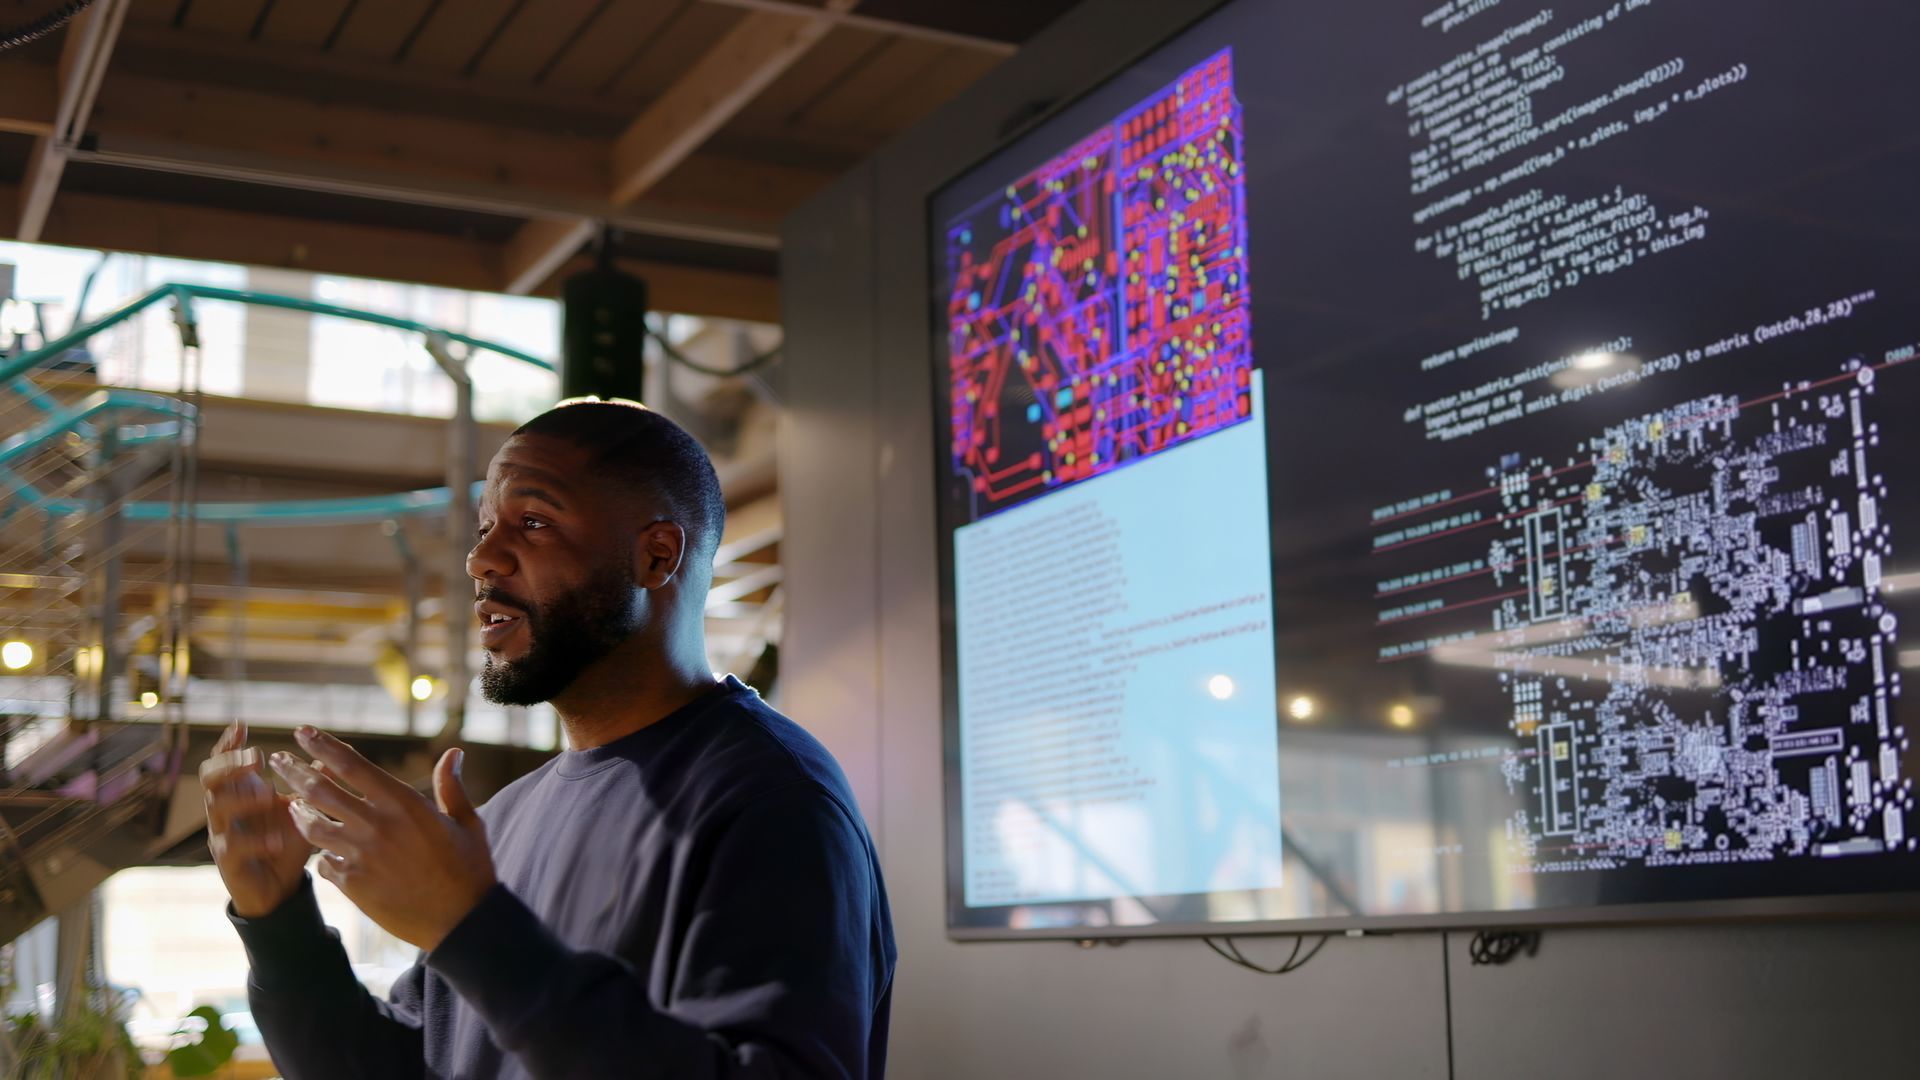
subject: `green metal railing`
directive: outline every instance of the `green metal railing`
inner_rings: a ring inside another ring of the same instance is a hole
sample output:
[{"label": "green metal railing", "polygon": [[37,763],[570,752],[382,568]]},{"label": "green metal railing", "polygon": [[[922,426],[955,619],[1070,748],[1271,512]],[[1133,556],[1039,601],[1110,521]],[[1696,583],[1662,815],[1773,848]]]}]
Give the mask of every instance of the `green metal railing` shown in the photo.
[{"label": "green metal railing", "polygon": [[461,333],[432,327],[413,320],[300,298],[194,284],[168,284],[156,288],[95,321],[79,327],[36,350],[24,354],[0,368],[0,386],[6,383],[165,299],[173,298],[178,306],[176,318],[191,324],[191,301],[196,298],[297,311],[374,324],[439,337],[482,351],[488,351],[548,370],[554,370],[552,363],[505,345]]},{"label": "green metal railing", "polygon": [[[489,352],[552,372],[554,364],[506,345],[404,318],[295,297],[193,284],[162,285],[105,315],[0,366],[0,388],[12,389],[48,415],[46,419],[0,444],[0,485],[34,508],[56,518],[84,512],[85,503],[46,497],[7,471],[6,463],[69,431],[83,430],[91,418],[105,413],[146,412],[161,417],[192,418],[192,406],[173,397],[136,391],[109,390],[94,394],[73,406],[59,406],[23,378],[102,332],[128,320],[160,302],[172,299],[185,345],[197,343],[192,304],[197,298],[308,313],[377,325],[422,335],[426,340],[461,344],[471,353]],[[385,495],[298,501],[201,503],[193,511],[198,522],[256,526],[296,526],[373,523],[404,516],[446,513],[454,501],[450,488],[444,487]],[[181,429],[177,421],[121,428],[121,443],[177,437]],[[128,503],[122,511],[130,520],[161,520],[176,511],[167,503]]]},{"label": "green metal railing", "polygon": [[[477,491],[471,359],[484,352],[551,371],[552,363],[500,343],[402,318],[302,298],[191,284],[158,287],[29,352],[0,361],[0,588],[11,604],[0,616],[0,637],[32,639],[31,667],[10,680],[0,707],[0,942],[84,896],[108,873],[179,840],[165,830],[181,826],[167,810],[187,753],[186,694],[200,620],[194,609],[195,536],[205,525],[224,530],[231,574],[225,672],[233,715],[241,714],[237,687],[246,681],[248,572],[240,530],[257,527],[383,525],[407,573],[404,661],[409,675],[420,673],[423,570],[397,518],[431,515],[444,519],[449,542],[440,575],[451,598],[468,587],[464,558]],[[447,457],[448,487],[367,496],[283,501],[199,502],[194,493],[202,412],[198,406],[201,339],[195,304],[231,303],[347,320],[416,335],[456,390]],[[77,346],[168,303],[182,351],[178,394],[109,386],[54,386],[35,377],[60,371]],[[457,738],[465,717],[472,619],[445,618],[445,739]],[[405,696],[405,730],[415,733],[417,700]]]}]

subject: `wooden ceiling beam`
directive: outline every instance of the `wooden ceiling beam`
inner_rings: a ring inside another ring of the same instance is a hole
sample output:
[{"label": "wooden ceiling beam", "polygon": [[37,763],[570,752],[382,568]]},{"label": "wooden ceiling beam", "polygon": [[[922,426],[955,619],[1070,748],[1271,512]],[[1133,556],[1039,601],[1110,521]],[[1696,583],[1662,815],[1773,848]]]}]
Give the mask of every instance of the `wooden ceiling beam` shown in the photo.
[{"label": "wooden ceiling beam", "polygon": [[[718,194],[704,190],[677,193],[622,209],[564,192],[498,183],[485,175],[454,176],[438,170],[428,175],[407,166],[387,167],[353,165],[138,136],[99,135],[88,148],[69,151],[72,161],[232,181],[508,217],[568,221],[589,217],[606,220],[629,233],[763,251],[778,250],[776,203],[749,204],[745,195],[793,172],[745,162]],[[829,177],[809,174],[808,181],[823,184]],[[740,192],[733,206],[724,202],[725,195]]]},{"label": "wooden ceiling beam", "polygon": [[[614,144],[612,202],[622,204],[634,201],[686,159],[830,30],[833,23],[821,15],[803,16],[755,12],[748,15],[624,131]],[[843,11],[851,8],[856,0],[830,0],[824,11]]]},{"label": "wooden ceiling beam", "polygon": [[3,62],[0,66],[0,131],[35,136],[48,136],[52,134],[58,97],[57,88],[57,71],[51,65]]},{"label": "wooden ceiling beam", "polygon": [[106,146],[115,139],[162,140],[290,159],[322,169],[372,169],[459,182],[486,182],[497,188],[522,187],[601,204],[611,177],[608,152],[603,138],[544,131],[378,106],[118,71],[101,96],[89,129]]},{"label": "wooden ceiling beam", "polygon": [[715,182],[665,185],[657,195],[621,208],[604,199],[610,171],[605,140],[459,119],[168,79],[117,71],[95,111],[88,148],[71,151],[73,160],[522,218],[569,223],[591,218],[636,234],[763,251],[778,248],[777,226],[785,211],[832,179],[831,173],[731,157],[722,162],[689,161]]},{"label": "wooden ceiling beam", "polygon": [[756,11],[803,15],[826,19],[834,25],[963,48],[1003,57],[1013,55],[1020,48],[1015,42],[946,30],[900,20],[869,16],[850,11],[828,11],[792,0],[703,0],[708,3]]},{"label": "wooden ceiling beam", "polygon": [[602,224],[590,216],[563,221],[547,220],[530,221],[520,227],[506,244],[504,257],[505,277],[503,292],[526,295],[538,289],[564,264],[588,243]]},{"label": "wooden ceiling beam", "polygon": [[[244,261],[321,264],[345,273],[466,283],[483,262],[492,287],[535,292],[568,266],[603,224],[640,236],[765,251],[777,249],[776,223],[792,206],[829,181],[833,163],[742,142],[739,161],[715,155],[709,141],[828,32],[845,27],[1004,57],[1015,43],[856,13],[854,0],[699,0],[743,13],[736,25],[636,116],[599,97],[528,86],[511,87],[276,43],[219,39],[156,23],[127,26],[85,147],[73,160],[486,214],[524,223],[505,245],[402,228],[339,226],[318,243],[293,238],[335,226],[283,218],[257,240],[211,241],[169,239],[176,251],[204,244],[280,257]],[[772,285],[756,275],[667,266],[676,284],[653,280],[656,301],[682,310],[773,319]],[[57,132],[47,90],[9,93],[15,73],[0,70],[0,131]],[[390,251],[401,235],[433,239],[421,255],[373,270],[359,251]],[[353,216],[352,204],[310,202],[302,214]],[[459,270],[443,264],[464,243],[485,256]],[[162,217],[185,221],[196,209],[168,204]],[[22,204],[15,230],[46,211]],[[132,0],[102,0],[95,10],[125,9]],[[809,168],[780,167],[754,157],[781,157]],[[27,192],[53,188],[30,177]],[[138,196],[118,202],[154,206]]]},{"label": "wooden ceiling beam", "polygon": [[480,241],[404,229],[312,221],[269,214],[69,191],[48,218],[42,240],[65,245],[407,281],[478,290],[490,289],[497,273],[498,247]]},{"label": "wooden ceiling beam", "polygon": [[76,16],[67,26],[56,77],[57,95],[51,132],[37,136],[23,176],[15,231],[21,241],[38,241],[65,167],[67,150],[84,131],[129,5],[129,0],[104,0]]},{"label": "wooden ceiling beam", "polygon": [[[272,266],[485,291],[498,285],[504,252],[499,244],[408,229],[305,220],[270,214],[68,191],[50,213],[43,236],[44,242],[252,265]],[[778,322],[778,282],[771,276],[664,263],[623,261],[622,266],[647,278],[654,301],[663,310],[716,317]],[[0,185],[0,208],[17,205],[18,188]],[[13,235],[13,222],[0,215],[0,235]]]},{"label": "wooden ceiling beam", "polygon": [[[621,134],[614,144],[612,160],[613,181],[608,200],[620,206],[635,201],[676,168],[834,27],[828,15],[849,12],[858,0],[827,0],[825,7],[802,14],[751,11]],[[598,223],[588,221],[573,224],[529,223],[512,245],[502,280],[509,292],[524,292],[538,287],[592,235]]]},{"label": "wooden ceiling beam", "polygon": [[[136,23],[122,31],[115,76],[135,75],[240,89],[270,87],[275,95],[394,109],[397,102],[409,112],[598,137],[613,135],[632,117],[630,108],[589,95],[468,77],[390,61],[374,60],[261,39],[252,41],[192,33],[162,25]],[[274,16],[298,4],[279,3]]]},{"label": "wooden ceiling beam", "polygon": [[[776,324],[780,321],[778,278],[770,276],[621,258],[619,267],[644,279],[648,286],[650,304],[655,310]],[[577,268],[585,269],[589,260],[582,258]]]}]

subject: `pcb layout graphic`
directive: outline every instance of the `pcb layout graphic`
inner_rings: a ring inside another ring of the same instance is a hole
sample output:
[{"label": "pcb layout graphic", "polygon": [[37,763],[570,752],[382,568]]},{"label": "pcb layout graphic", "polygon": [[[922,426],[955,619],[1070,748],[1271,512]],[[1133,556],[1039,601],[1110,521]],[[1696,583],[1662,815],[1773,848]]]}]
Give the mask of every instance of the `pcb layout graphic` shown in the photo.
[{"label": "pcb layout graphic", "polygon": [[1749,400],[1713,393],[1607,426],[1563,460],[1513,455],[1492,470],[1503,529],[1478,571],[1503,600],[1493,611],[1494,632],[1435,650],[1440,661],[1494,669],[1510,702],[1515,745],[1501,769],[1519,804],[1506,825],[1520,867],[1538,871],[1769,861],[1786,857],[1832,857],[1915,850],[1913,778],[1902,773],[1909,734],[1892,713],[1899,690],[1895,616],[1881,598],[1891,586],[1887,483],[1872,462],[1881,433],[1873,416],[1877,371],[1854,362],[1839,375]]},{"label": "pcb layout graphic", "polygon": [[974,521],[1245,420],[1251,415],[1251,374],[1241,110],[1233,89],[1231,50],[1222,50],[1086,138],[948,223],[946,266],[952,468],[969,483]]}]

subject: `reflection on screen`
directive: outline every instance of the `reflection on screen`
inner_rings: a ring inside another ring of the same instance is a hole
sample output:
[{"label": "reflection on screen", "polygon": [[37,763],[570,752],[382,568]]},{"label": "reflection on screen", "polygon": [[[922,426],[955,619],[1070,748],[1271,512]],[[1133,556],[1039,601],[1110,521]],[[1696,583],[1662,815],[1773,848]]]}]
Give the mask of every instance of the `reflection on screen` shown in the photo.
[{"label": "reflection on screen", "polygon": [[1588,919],[1615,905],[1724,902],[1920,892],[1911,742],[1898,706],[1920,576],[1920,430],[1900,420],[1920,405],[1920,220],[1910,188],[1920,153],[1908,130],[1920,89],[1898,77],[1900,41],[1920,40],[1920,12],[1861,0],[1757,9],[1729,0],[1617,0],[1268,4],[1239,0],[1205,20],[939,192],[933,200],[949,709],[950,922],[963,932],[1262,923],[1397,925],[1525,911]]},{"label": "reflection on screen", "polygon": [[1264,426],[1248,325],[1244,190],[1230,52],[1222,51],[947,223],[950,458],[967,500],[953,537],[966,902],[975,906],[1278,887],[1280,868]]}]

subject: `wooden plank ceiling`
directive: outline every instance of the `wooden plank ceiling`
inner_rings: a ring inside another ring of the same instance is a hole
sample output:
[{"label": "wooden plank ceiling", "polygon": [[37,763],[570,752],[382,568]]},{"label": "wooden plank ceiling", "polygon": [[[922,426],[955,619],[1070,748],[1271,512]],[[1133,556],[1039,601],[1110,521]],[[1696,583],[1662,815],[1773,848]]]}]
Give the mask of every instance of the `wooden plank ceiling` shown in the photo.
[{"label": "wooden plank ceiling", "polygon": [[[993,68],[1073,0],[482,0],[102,0],[54,38],[0,54],[0,236],[512,291],[551,291],[605,224],[619,229],[621,258],[648,278],[662,309],[774,320],[778,223],[786,213],[856,162]],[[0,22],[25,21],[55,0],[0,3]]]}]

